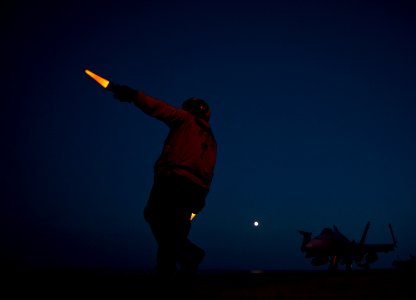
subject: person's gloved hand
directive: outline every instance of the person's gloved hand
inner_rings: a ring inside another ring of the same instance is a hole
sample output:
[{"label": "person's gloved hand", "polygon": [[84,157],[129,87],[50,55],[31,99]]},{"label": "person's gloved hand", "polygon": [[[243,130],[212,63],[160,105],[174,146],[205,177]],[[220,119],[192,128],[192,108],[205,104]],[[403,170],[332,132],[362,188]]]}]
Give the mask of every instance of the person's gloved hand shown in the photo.
[{"label": "person's gloved hand", "polygon": [[132,102],[136,96],[137,94],[137,90],[133,89],[128,86],[124,85],[114,84],[113,85],[111,88],[112,93],[113,91],[113,96],[117,99],[122,102]]}]

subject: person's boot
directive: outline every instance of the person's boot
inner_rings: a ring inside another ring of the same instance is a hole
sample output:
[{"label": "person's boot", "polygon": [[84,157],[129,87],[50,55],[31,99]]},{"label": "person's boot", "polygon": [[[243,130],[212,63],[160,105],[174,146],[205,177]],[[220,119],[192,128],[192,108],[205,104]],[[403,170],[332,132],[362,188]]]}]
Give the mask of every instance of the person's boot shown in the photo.
[{"label": "person's boot", "polygon": [[180,267],[178,273],[180,275],[186,277],[194,275],[197,271],[200,264],[203,260],[205,256],[205,251],[195,245],[191,245],[193,246],[188,249],[192,250],[187,252],[187,256],[183,258],[183,259],[180,263]]}]

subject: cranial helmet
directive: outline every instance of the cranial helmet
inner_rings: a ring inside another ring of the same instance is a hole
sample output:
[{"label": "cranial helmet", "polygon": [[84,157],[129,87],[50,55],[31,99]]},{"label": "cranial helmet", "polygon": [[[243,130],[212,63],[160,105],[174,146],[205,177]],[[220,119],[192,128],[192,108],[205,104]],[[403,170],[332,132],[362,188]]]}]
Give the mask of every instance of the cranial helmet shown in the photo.
[{"label": "cranial helmet", "polygon": [[210,107],[209,107],[208,103],[203,100],[196,97],[191,97],[183,102],[182,105],[182,109],[188,111],[194,115],[207,121],[209,120],[211,113]]}]

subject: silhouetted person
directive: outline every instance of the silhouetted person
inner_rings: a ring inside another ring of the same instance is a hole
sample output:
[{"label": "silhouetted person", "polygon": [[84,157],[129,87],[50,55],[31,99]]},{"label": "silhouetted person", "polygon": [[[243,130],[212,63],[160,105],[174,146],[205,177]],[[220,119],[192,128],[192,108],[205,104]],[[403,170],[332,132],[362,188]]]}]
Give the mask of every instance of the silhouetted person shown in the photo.
[{"label": "silhouetted person", "polygon": [[205,251],[190,241],[188,237],[191,227],[191,213],[197,214],[205,207],[205,201],[211,185],[216,158],[217,145],[209,123],[211,111],[207,103],[203,100],[195,97],[183,101],[181,108],[177,108],[144,93],[123,85],[115,85],[112,89],[115,98],[123,102],[130,102],[147,114],[165,123],[170,129],[161,153],[154,166],[154,182],[146,205],[144,209],[144,217],[150,227],[158,246],[156,264],[156,273],[163,276],[171,276],[177,273],[185,275],[195,274],[205,255]]}]

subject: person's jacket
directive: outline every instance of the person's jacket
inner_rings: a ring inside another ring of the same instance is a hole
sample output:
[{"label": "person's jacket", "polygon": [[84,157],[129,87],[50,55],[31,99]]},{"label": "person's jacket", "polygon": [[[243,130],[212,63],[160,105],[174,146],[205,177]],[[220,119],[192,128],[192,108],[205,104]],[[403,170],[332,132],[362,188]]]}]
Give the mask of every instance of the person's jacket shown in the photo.
[{"label": "person's jacket", "polygon": [[136,97],[132,103],[145,113],[165,123],[170,129],[168,136],[165,140],[162,152],[154,165],[155,175],[168,175],[174,173],[181,176],[184,176],[196,184],[207,189],[210,187],[213,177],[216,158],[217,145],[209,123],[205,120],[197,117],[189,112],[180,108],[177,108],[142,92],[138,92]]}]

